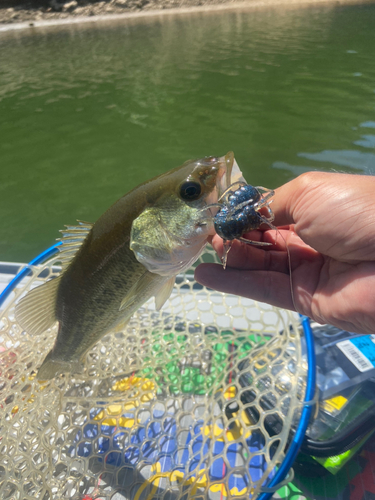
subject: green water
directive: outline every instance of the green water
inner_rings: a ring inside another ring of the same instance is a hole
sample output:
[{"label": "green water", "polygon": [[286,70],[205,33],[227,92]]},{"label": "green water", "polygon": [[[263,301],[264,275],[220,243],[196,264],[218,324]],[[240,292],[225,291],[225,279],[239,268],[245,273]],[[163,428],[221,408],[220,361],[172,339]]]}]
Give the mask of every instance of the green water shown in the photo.
[{"label": "green water", "polygon": [[375,173],[375,4],[352,7],[284,8],[270,10],[236,11],[150,18],[145,20],[0,33],[0,260],[27,261],[53,243],[63,225],[73,223],[77,219],[95,221],[108,206],[138,183],[180,164],[189,158],[223,154],[232,149],[249,183],[274,187],[307,170],[320,169],[367,173]]}]

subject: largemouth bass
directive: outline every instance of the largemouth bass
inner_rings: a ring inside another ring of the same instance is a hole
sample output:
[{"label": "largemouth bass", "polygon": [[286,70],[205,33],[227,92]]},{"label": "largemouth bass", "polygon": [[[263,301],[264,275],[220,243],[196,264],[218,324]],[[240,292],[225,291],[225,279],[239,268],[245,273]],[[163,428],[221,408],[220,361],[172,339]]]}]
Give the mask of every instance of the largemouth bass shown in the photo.
[{"label": "largemouth bass", "polygon": [[210,235],[214,234],[213,217],[218,209],[209,205],[215,204],[230,184],[243,179],[232,152],[221,158],[209,157],[187,163],[140,185],[121,198],[100,217],[95,224],[81,222],[76,226],[68,226],[63,232],[61,249],[62,275],[30,291],[16,306],[16,318],[21,327],[31,334],[40,334],[58,321],[58,334],[53,348],[46,357],[37,374],[40,380],[50,379],[61,373],[81,371],[83,358],[87,351],[116,324],[126,322],[144,302],[155,295],[156,306],[159,310],[170,295],[177,274],[186,270],[201,254]]}]

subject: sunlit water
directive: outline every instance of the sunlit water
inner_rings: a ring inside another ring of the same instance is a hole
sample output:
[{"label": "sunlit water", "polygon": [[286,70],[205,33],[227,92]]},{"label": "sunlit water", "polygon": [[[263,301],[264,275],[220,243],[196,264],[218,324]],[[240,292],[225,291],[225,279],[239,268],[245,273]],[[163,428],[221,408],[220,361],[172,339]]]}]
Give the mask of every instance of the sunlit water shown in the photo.
[{"label": "sunlit water", "polygon": [[352,7],[330,7],[219,12],[124,21],[114,24],[90,25],[0,34],[0,260],[27,261],[53,243],[63,225],[72,223],[77,219],[93,221],[119,197],[141,182],[180,164],[189,158],[223,154],[233,149],[248,182],[273,188],[305,171],[317,169],[375,174],[375,4]]}]

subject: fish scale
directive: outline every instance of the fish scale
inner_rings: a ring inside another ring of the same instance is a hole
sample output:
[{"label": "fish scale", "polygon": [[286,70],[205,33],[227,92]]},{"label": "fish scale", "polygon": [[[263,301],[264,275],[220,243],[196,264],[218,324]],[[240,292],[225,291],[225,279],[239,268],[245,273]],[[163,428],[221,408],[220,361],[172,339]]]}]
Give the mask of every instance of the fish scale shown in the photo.
[{"label": "fish scale", "polygon": [[211,210],[205,207],[215,205],[231,183],[244,180],[231,152],[222,157],[208,157],[198,160],[189,160],[181,166],[142,184],[123,196],[99,218],[95,224],[84,222],[67,226],[62,232],[61,258],[63,269],[62,275],[29,292],[16,307],[16,318],[23,329],[38,335],[58,321],[58,333],[54,347],[47,355],[38,372],[38,379],[43,380],[50,379],[61,373],[82,371],[84,354],[111,329],[120,323],[124,324],[153,295],[158,309],[165,303],[171,293],[177,274],[183,272],[195,262],[204,249],[208,239],[214,232]]}]

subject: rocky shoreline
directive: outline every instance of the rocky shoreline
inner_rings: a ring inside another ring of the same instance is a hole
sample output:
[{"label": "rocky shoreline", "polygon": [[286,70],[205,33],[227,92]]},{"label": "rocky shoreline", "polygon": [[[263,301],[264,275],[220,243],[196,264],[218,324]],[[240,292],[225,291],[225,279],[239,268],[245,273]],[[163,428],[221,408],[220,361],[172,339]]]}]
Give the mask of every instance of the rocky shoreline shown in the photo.
[{"label": "rocky shoreline", "polygon": [[5,24],[26,22],[64,19],[80,17],[115,15],[145,11],[215,5],[235,3],[236,0],[107,0],[103,1],[77,0],[60,0],[5,2],[0,0],[0,23]]},{"label": "rocky shoreline", "polygon": [[0,0],[0,30],[5,29],[13,24],[16,27],[34,26],[45,24],[54,24],[59,21],[66,22],[77,22],[107,18],[116,18],[116,16],[133,16],[139,13],[151,13],[157,11],[176,9],[181,11],[193,9],[212,9],[245,6],[261,7],[275,5],[305,5],[321,3],[335,4],[362,3],[371,2],[375,0]]}]

